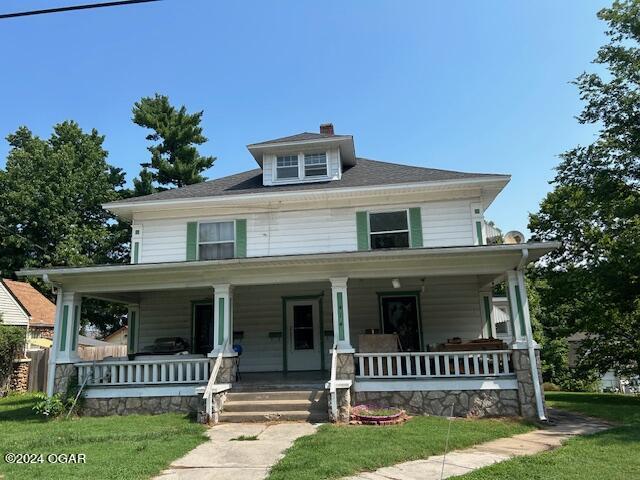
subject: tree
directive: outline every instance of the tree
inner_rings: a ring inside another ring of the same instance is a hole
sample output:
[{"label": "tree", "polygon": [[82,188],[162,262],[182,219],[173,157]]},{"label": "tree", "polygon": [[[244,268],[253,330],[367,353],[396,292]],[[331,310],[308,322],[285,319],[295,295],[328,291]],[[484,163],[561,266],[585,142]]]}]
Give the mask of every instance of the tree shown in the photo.
[{"label": "tree", "polygon": [[[5,170],[0,170],[0,269],[3,275],[13,276],[16,271],[26,267],[73,266],[127,261],[129,252],[129,229],[100,205],[126,196],[123,171],[106,163],[107,153],[103,147],[104,138],[95,129],[86,134],[76,122],[67,121],[54,126],[52,135],[46,140],[36,136],[25,126],[7,137],[10,147]],[[50,295],[50,290],[39,284],[43,293]],[[87,301],[85,313],[92,303]],[[115,318],[114,324],[121,322]]]},{"label": "tree", "polygon": [[536,273],[545,280],[546,287],[540,290],[540,300],[545,312],[544,325],[545,331],[555,339],[581,330],[591,337],[582,344],[582,368],[586,371],[594,367],[602,373],[611,368],[623,374],[640,374],[640,223],[640,0],[615,2],[598,13],[598,17],[608,23],[609,42],[598,50],[594,63],[603,67],[604,73],[583,73],[575,81],[585,106],[578,118],[579,123],[600,125],[597,139],[591,145],[575,147],[563,154],[553,182],[554,188],[543,201],[537,214],[531,215],[529,227],[535,240],[560,240],[562,245]]},{"label": "tree", "polygon": [[[203,111],[189,114],[184,106],[177,109],[171,105],[167,96],[157,94],[153,97],[145,97],[134,104],[133,113],[133,121],[138,125],[153,130],[145,139],[158,143],[147,148],[151,153],[151,163],[143,167],[139,180],[134,181],[136,188],[136,194],[151,192],[151,179],[163,186],[174,187],[180,187],[201,182],[206,179],[200,174],[214,164],[215,157],[200,155],[196,147],[205,143],[207,139],[202,133],[201,122]],[[152,169],[150,173],[148,167]]]}]

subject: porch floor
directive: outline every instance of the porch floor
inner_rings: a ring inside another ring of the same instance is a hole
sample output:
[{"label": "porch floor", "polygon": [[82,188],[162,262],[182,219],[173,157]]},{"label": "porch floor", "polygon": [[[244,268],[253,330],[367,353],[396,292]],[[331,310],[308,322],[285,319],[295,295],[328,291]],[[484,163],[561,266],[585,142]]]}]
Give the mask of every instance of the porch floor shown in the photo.
[{"label": "porch floor", "polygon": [[329,379],[329,373],[325,371],[309,371],[283,372],[240,372],[240,382],[234,383],[232,391],[236,392],[241,391],[272,390],[293,390],[316,389],[324,389],[324,385]]}]

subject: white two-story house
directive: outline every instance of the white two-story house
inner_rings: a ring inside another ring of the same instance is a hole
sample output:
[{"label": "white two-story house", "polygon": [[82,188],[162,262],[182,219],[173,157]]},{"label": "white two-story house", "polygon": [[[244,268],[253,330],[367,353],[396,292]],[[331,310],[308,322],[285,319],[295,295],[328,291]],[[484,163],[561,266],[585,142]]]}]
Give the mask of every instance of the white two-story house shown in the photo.
[{"label": "white two-story house", "polygon": [[[214,419],[238,419],[238,412],[274,418],[312,418],[313,409],[294,401],[281,407],[288,390],[315,392],[308,402],[317,406],[327,399],[331,418],[347,419],[350,405],[362,403],[401,407],[417,413],[444,414],[453,403],[456,415],[517,415],[544,418],[544,404],[531,329],[523,269],[557,245],[539,243],[488,245],[484,212],[510,180],[509,175],[457,172],[357,158],[352,135],[336,135],[329,123],[317,133],[303,133],[247,146],[259,168],[198,184],[103,205],[132,226],[132,264],[26,270],[21,275],[42,277],[57,288],[57,310],[49,394],[63,388],[69,376],[77,375],[86,392],[86,413],[100,414],[204,408]],[[94,297],[128,305],[129,356],[92,363],[80,362],[76,353],[81,299]],[[499,282],[507,282],[511,323],[508,336],[497,339],[491,290]],[[250,395],[255,390],[267,391],[254,406],[242,404]]]}]

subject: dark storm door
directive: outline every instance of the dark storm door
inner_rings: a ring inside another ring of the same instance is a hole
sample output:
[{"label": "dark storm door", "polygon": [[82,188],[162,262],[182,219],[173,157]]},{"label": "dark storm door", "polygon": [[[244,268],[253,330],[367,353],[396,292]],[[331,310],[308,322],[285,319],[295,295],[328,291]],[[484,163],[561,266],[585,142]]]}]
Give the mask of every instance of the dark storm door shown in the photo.
[{"label": "dark storm door", "polygon": [[194,325],[193,353],[206,354],[210,353],[213,349],[213,308],[211,304],[196,304],[194,307],[193,321]]},{"label": "dark storm door", "polygon": [[381,303],[382,327],[383,333],[390,334],[397,334],[403,351],[421,351],[421,336],[418,307],[418,300],[415,295],[381,296]]}]

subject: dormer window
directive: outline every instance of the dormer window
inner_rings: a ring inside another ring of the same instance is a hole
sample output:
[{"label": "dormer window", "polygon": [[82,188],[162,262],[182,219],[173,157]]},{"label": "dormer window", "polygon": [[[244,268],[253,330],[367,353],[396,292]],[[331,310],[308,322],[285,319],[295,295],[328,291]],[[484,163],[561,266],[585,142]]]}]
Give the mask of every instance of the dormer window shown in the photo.
[{"label": "dormer window", "polygon": [[327,157],[325,152],[321,152],[323,153],[305,154],[304,159],[304,171],[305,177],[327,176]]},{"label": "dormer window", "polygon": [[276,173],[277,179],[286,179],[299,178],[298,155],[287,155],[285,156],[278,156],[276,162]]}]

